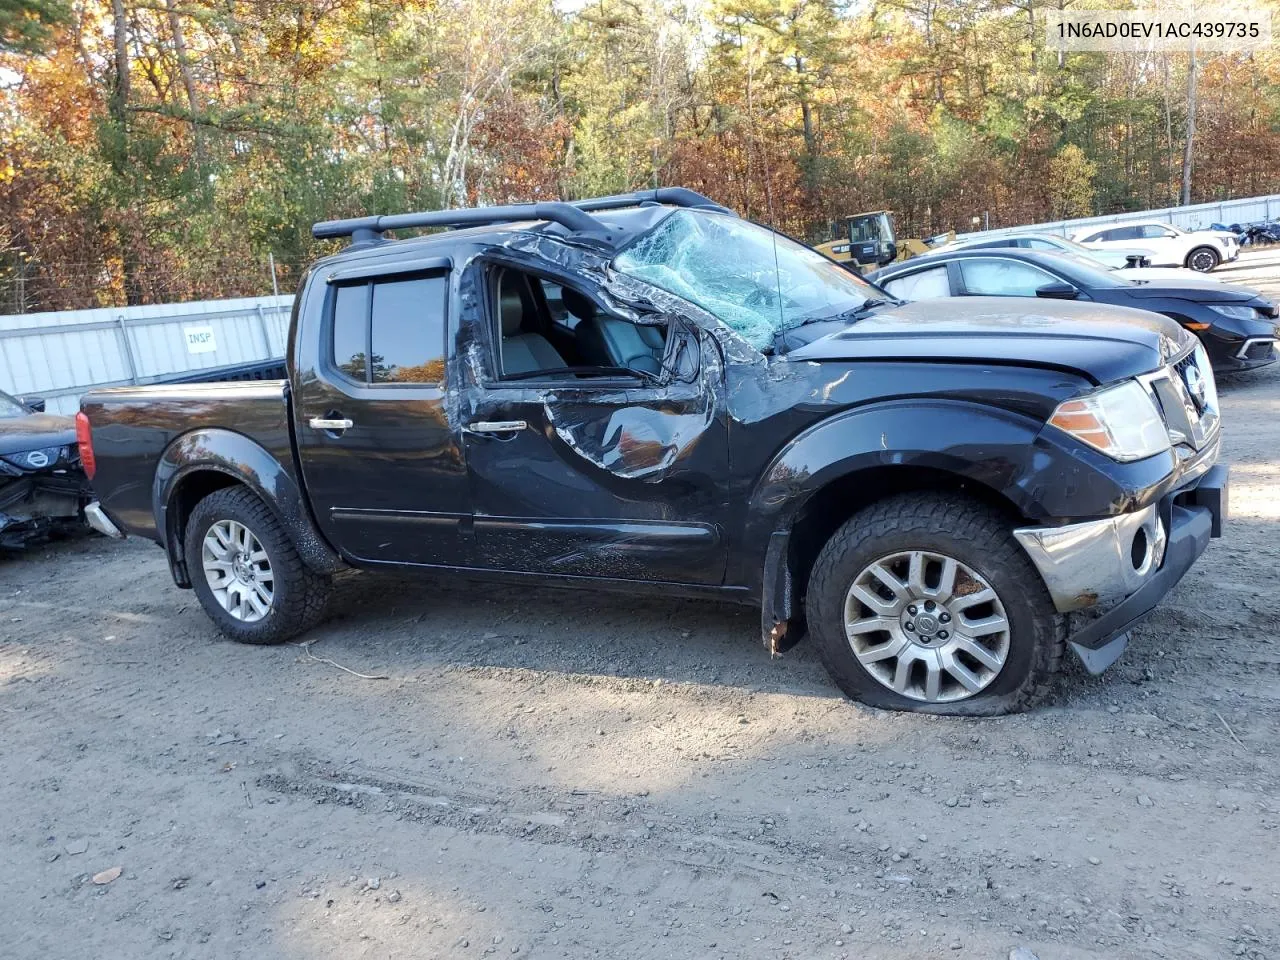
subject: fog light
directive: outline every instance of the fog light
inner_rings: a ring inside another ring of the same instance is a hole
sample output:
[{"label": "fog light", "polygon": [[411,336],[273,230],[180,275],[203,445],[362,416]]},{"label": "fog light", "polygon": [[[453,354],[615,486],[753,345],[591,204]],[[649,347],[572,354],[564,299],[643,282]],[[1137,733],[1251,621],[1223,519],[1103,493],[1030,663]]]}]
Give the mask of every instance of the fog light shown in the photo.
[{"label": "fog light", "polygon": [[1146,531],[1143,527],[1139,527],[1136,531],[1132,540],[1130,554],[1131,563],[1135,571],[1143,572],[1149,558],[1149,542]]}]

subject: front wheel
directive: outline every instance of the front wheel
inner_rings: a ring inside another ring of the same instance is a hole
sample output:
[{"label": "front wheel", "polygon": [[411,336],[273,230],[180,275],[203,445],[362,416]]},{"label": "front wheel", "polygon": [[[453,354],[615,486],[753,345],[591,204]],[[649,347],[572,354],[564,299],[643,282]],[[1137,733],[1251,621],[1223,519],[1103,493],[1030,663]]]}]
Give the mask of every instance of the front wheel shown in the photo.
[{"label": "front wheel", "polygon": [[309,569],[265,503],[246,487],[236,486],[216,491],[197,503],[188,520],[184,542],[185,561],[195,592],[206,612],[224,634],[242,643],[277,644],[314,626],[323,615],[330,588],[330,579]]},{"label": "front wheel", "polygon": [[807,623],[830,675],[846,694],[869,705],[892,709],[960,715],[993,715],[1023,709],[1045,692],[1063,654],[1065,629],[1038,574],[1013,536],[1007,520],[983,505],[961,499],[925,494],[891,498],[859,512],[833,535],[816,559],[806,598]]},{"label": "front wheel", "polygon": [[1217,251],[1210,247],[1197,247],[1188,254],[1186,261],[1186,267],[1198,272],[1210,272],[1218,266],[1221,260]]}]

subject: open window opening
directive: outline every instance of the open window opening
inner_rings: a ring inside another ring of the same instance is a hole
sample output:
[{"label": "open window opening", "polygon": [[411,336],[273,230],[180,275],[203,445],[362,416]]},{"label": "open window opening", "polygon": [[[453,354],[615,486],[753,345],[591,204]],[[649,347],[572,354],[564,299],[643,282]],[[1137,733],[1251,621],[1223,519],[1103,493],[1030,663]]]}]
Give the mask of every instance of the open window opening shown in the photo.
[{"label": "open window opening", "polygon": [[576,288],[511,267],[494,267],[488,276],[499,335],[499,375],[502,380],[546,378],[585,379],[604,377],[632,376],[645,381],[658,381],[663,375],[668,333],[666,325],[639,324],[608,312]]}]

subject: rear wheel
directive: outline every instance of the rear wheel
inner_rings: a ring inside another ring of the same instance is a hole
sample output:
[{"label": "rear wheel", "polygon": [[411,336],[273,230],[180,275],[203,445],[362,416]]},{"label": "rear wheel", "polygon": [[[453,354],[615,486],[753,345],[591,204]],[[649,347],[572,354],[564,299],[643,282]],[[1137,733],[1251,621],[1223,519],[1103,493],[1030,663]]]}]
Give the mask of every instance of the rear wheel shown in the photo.
[{"label": "rear wheel", "polygon": [[281,642],[314,626],[322,617],[330,586],[330,579],[308,569],[266,504],[247,488],[236,486],[216,491],[196,504],[188,521],[184,543],[185,559],[194,589],[204,609],[223,633],[243,643],[268,644]]},{"label": "rear wheel", "polygon": [[1061,661],[1065,628],[1037,574],[1002,516],[980,504],[935,495],[908,495],[884,501],[857,514],[833,535],[816,560],[806,599],[808,625],[831,676],[850,697],[877,707],[959,715],[989,715],[1021,710],[1048,689],[1049,679]]},{"label": "rear wheel", "polygon": [[1210,272],[1218,266],[1221,260],[1217,251],[1208,246],[1194,248],[1188,255],[1185,263],[1187,267],[1198,272]]}]

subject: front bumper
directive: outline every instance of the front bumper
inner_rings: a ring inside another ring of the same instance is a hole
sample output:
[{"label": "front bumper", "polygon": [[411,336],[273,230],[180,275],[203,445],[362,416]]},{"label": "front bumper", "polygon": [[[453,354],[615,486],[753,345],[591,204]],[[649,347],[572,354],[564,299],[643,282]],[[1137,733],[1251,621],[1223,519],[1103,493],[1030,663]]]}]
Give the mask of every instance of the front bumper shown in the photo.
[{"label": "front bumper", "polygon": [[1023,528],[1014,533],[1043,577],[1058,610],[1065,613],[1096,607],[1108,607],[1102,614],[1084,622],[1067,640],[1090,672],[1098,674],[1118,658],[1127,644],[1127,630],[1146,617],[1177,583],[1206,548],[1210,539],[1221,535],[1223,521],[1228,511],[1229,467],[1220,464],[1209,469],[1198,481],[1183,487],[1140,512],[1058,528]]}]

